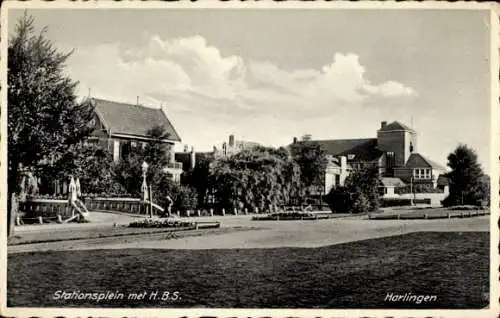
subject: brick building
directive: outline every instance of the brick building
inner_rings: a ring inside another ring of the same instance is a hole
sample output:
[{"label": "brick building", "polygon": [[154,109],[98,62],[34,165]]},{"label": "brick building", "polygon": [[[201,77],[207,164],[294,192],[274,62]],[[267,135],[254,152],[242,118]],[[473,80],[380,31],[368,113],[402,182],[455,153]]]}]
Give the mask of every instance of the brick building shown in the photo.
[{"label": "brick building", "polygon": [[[417,145],[417,132],[411,128],[399,122],[395,121],[389,124],[383,120],[376,134],[376,138],[349,139],[313,140],[309,141],[320,145],[327,154],[328,163],[325,178],[325,194],[333,187],[344,184],[345,179],[352,170],[367,167],[377,168],[382,178],[382,191],[389,196],[395,188],[412,183],[426,184],[436,188],[440,179],[440,185],[444,186],[443,178],[446,168],[428,159],[418,152]],[[293,142],[301,142],[295,138]]]},{"label": "brick building", "polygon": [[136,104],[136,105],[100,99],[92,98],[90,100],[94,108],[95,115],[91,122],[95,128],[91,138],[90,136],[88,142],[97,142],[109,150],[112,154],[115,162],[119,161],[135,149],[139,147],[144,147],[149,142],[157,140],[150,135],[150,131],[155,127],[163,127],[167,137],[160,141],[168,145],[167,150],[170,161],[165,168],[166,172],[170,173],[175,181],[180,180],[180,176],[182,172],[182,164],[175,161],[173,149],[174,145],[182,140],[168,118],[164,110],[159,108],[151,108]]}]

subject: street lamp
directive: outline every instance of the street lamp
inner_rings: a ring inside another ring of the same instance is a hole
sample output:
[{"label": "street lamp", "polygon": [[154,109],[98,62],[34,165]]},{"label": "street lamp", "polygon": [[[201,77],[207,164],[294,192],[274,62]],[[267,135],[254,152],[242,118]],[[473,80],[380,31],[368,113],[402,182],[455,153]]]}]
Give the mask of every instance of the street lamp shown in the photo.
[{"label": "street lamp", "polygon": [[142,188],[143,196],[143,200],[146,201],[148,200],[148,188],[146,180],[146,174],[149,166],[144,160],[141,166],[142,167],[143,179]]}]

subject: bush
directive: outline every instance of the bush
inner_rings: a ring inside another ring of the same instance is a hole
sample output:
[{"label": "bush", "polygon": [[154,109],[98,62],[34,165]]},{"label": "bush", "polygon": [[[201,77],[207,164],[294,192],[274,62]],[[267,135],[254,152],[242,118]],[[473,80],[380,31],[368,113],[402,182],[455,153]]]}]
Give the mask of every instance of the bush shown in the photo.
[{"label": "bush", "polygon": [[352,207],[352,212],[355,213],[365,213],[369,211],[371,207],[370,204],[364,193],[360,193],[358,194],[357,194],[353,202]]},{"label": "bush", "polygon": [[325,198],[331,211],[335,213],[349,213],[349,208],[350,196],[345,187],[335,187],[337,188],[332,188]]},{"label": "bush", "polygon": [[376,169],[368,168],[363,168],[365,169],[356,170],[347,177],[345,181],[345,185],[334,188],[331,189],[326,198],[328,204],[333,212],[337,212],[344,213],[348,212],[355,213],[361,213],[378,210],[380,203],[380,197],[377,188],[380,182],[378,171]]}]

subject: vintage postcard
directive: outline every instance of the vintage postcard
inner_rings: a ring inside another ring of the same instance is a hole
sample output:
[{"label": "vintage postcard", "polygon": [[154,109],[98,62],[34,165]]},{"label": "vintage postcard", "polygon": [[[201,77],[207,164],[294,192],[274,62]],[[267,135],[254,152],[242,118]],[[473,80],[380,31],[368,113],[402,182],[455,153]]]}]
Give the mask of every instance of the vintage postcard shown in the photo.
[{"label": "vintage postcard", "polygon": [[5,2],[1,14],[1,212],[1,315],[14,317],[91,316],[372,317],[493,317],[499,314],[498,236],[499,184],[499,21],[492,4],[446,3],[215,2],[139,3]]}]

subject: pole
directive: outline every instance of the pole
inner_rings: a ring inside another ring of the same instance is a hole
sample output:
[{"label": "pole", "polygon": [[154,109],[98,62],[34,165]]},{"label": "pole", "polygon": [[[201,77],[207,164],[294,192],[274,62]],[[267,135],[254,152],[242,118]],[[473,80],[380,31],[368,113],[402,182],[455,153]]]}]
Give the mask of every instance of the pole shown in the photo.
[{"label": "pole", "polygon": [[152,188],[153,187],[149,186],[149,198],[150,212],[150,216],[152,219],[153,215],[153,203],[152,192]]},{"label": "pole", "polygon": [[[410,179],[410,193],[412,196],[413,192],[413,176],[411,176]],[[413,195],[410,200],[411,200],[411,205],[413,205]]]}]

